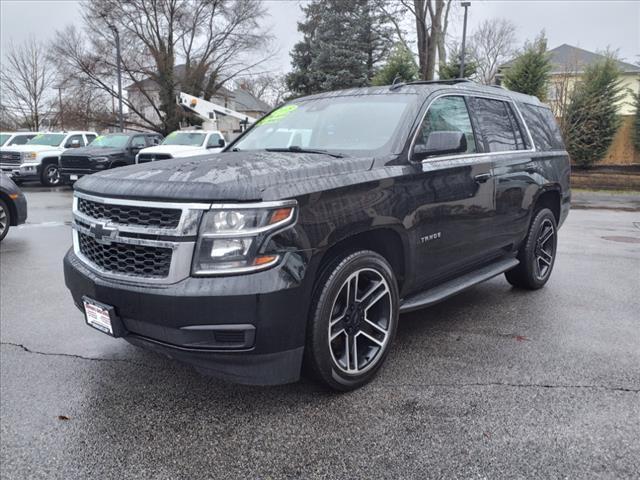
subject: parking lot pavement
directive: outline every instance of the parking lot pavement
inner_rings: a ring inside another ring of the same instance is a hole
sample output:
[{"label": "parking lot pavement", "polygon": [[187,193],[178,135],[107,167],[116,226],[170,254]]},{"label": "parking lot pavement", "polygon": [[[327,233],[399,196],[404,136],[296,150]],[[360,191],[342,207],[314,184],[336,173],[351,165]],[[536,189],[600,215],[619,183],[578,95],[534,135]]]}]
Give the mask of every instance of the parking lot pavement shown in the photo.
[{"label": "parking lot pavement", "polygon": [[3,478],[434,478],[639,478],[640,462],[640,213],[576,209],[560,232],[559,257],[549,285],[536,293],[513,290],[501,276],[432,308],[403,316],[389,361],[372,384],[356,392],[340,395],[327,392],[309,382],[268,389],[238,386],[203,377],[187,367],[143,351],[87,327],[64,287],[61,260],[70,243],[69,212],[71,194],[67,189],[51,192],[27,189],[32,224],[11,231],[0,247],[0,387],[0,461]]}]

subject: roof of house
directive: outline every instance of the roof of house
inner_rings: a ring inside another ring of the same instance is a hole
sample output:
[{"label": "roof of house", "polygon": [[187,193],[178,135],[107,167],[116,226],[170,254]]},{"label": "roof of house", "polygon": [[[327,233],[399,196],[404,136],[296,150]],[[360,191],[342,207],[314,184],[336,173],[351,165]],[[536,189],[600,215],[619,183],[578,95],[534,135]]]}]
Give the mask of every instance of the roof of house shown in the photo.
[{"label": "roof of house", "polygon": [[[140,81],[132,83],[124,88],[128,91],[135,90],[153,91],[157,89],[157,83],[153,78],[148,77]],[[185,64],[175,65],[173,70],[175,78],[177,78],[179,82],[184,76],[186,68]],[[233,97],[234,95],[232,91],[224,87],[219,87],[215,94],[215,96]]]},{"label": "roof of house", "polygon": [[[583,71],[585,67],[607,58],[603,55],[599,54],[566,44],[563,44],[549,51],[552,67],[551,74],[563,73],[570,69],[579,72]],[[640,73],[640,66],[634,65],[626,62],[618,61],[618,66],[623,73]],[[500,66],[501,68],[508,67],[516,60],[514,59]]]},{"label": "roof of house", "polygon": [[252,95],[250,92],[242,88],[238,88],[233,92],[236,110],[242,112],[260,112],[265,113],[270,111],[273,107]]}]

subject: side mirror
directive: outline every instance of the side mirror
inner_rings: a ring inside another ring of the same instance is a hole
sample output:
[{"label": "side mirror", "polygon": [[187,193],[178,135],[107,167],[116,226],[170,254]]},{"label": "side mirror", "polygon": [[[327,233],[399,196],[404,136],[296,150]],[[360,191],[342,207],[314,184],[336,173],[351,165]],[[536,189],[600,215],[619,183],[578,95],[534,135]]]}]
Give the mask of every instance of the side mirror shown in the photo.
[{"label": "side mirror", "polygon": [[141,147],[137,146],[131,146],[130,149],[131,152],[135,154],[137,154],[141,149]]},{"label": "side mirror", "polygon": [[218,141],[218,147],[225,147],[226,143],[224,139],[222,138],[221,137]]},{"label": "side mirror", "polygon": [[413,152],[413,159],[418,161],[423,160],[431,156],[460,153],[467,151],[467,144],[466,137],[461,131],[436,131],[429,134],[426,145],[422,144],[415,145]]}]

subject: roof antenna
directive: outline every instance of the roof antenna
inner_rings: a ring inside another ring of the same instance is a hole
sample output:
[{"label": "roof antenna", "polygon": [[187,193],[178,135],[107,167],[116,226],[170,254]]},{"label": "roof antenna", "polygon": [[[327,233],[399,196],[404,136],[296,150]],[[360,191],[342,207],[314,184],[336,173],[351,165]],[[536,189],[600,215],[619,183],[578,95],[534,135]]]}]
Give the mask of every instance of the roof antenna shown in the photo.
[{"label": "roof antenna", "polygon": [[392,84],[389,89],[391,90],[395,90],[402,87],[405,83],[401,81],[402,79],[400,75],[397,75],[394,79]]}]

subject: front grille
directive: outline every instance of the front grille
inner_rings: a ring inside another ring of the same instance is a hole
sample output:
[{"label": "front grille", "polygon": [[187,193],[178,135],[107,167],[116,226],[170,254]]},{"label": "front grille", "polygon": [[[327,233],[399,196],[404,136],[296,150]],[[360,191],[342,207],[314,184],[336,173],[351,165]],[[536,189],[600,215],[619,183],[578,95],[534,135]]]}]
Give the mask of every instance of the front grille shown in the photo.
[{"label": "front grille", "polygon": [[160,154],[146,153],[142,153],[138,155],[138,163],[145,163],[154,161],[159,160],[165,160],[173,158],[172,155],[168,154]]},{"label": "front grille", "polygon": [[0,155],[0,163],[7,165],[21,165],[21,154],[18,152],[2,152]]},{"label": "front grille", "polygon": [[60,164],[61,168],[78,168],[87,169],[91,168],[91,164],[88,156],[66,155],[62,155],[60,159]]},{"label": "front grille", "polygon": [[170,271],[172,255],[172,249],[168,248],[125,244],[121,243],[101,244],[91,237],[79,231],[78,236],[79,251],[88,259],[103,270],[111,273],[132,276],[132,277],[163,278],[168,276]]},{"label": "front grille", "polygon": [[145,227],[169,229],[175,229],[179,224],[182,212],[180,209],[144,207],[100,203],[82,198],[78,198],[78,211],[87,216],[95,219],[106,220],[119,224],[126,225],[132,225]]}]

